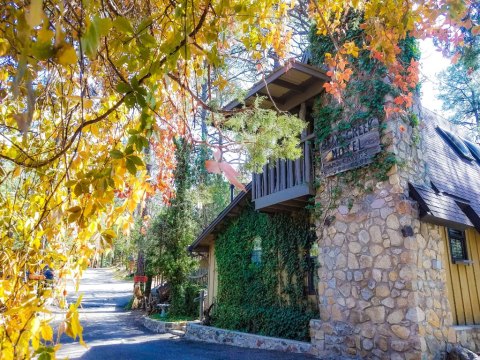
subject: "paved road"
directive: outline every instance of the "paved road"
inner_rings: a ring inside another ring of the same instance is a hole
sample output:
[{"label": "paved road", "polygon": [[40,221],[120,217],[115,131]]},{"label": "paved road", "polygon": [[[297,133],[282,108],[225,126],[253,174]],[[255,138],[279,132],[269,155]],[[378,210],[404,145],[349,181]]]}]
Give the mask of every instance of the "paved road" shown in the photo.
[{"label": "paved road", "polygon": [[108,269],[93,269],[87,270],[82,281],[79,292],[83,294],[82,308],[80,317],[84,330],[84,339],[89,348],[84,347],[65,336],[62,337],[62,348],[57,354],[58,358],[81,359],[89,360],[97,359],[101,360],[148,359],[176,360],[199,359],[211,360],[230,359],[301,360],[312,359],[312,357],[295,354],[288,354],[272,351],[246,349],[225,345],[210,344],[188,341],[170,334],[156,334],[144,328],[139,322],[140,315],[137,311],[131,312],[123,311],[123,307],[128,303],[132,289],[132,283],[113,279],[113,271]]}]

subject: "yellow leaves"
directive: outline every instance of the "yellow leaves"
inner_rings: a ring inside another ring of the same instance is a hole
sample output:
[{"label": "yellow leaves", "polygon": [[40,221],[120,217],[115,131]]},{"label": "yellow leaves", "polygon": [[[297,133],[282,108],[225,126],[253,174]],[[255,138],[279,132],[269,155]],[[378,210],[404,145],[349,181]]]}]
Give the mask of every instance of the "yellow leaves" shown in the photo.
[{"label": "yellow leaves", "polygon": [[84,109],[89,109],[93,107],[93,101],[94,100],[86,98],[88,99],[84,99],[83,103]]},{"label": "yellow leaves", "polygon": [[66,211],[70,212],[70,213],[68,217],[68,222],[72,223],[73,222],[77,221],[82,215],[82,208],[79,206],[75,206],[71,208]]},{"label": "yellow leaves", "polygon": [[54,34],[52,31],[44,28],[43,28],[39,31],[38,32],[38,40],[39,42],[50,43],[53,38]]},{"label": "yellow leaves", "polygon": [[134,33],[134,30],[129,20],[124,17],[118,16],[113,22],[113,26],[119,31],[126,34],[130,35]]},{"label": "yellow leaves", "polygon": [[353,41],[349,41],[351,42],[345,42],[343,46],[345,55],[346,54],[351,55],[356,58],[359,54],[359,50],[360,50]]},{"label": "yellow leaves", "polygon": [[40,333],[43,339],[47,341],[53,341],[53,330],[51,326],[46,322],[42,322],[42,324],[40,327]]},{"label": "yellow leaves", "polygon": [[57,53],[57,57],[58,63],[64,66],[72,65],[76,63],[78,59],[75,50],[72,46],[68,44],[64,44],[58,51]]},{"label": "yellow leaves", "polygon": [[71,304],[67,313],[66,318],[64,323],[65,329],[65,333],[73,339],[75,340],[79,337],[79,342],[83,345],[85,345],[83,338],[83,328],[80,323],[79,318],[78,307],[81,305],[82,295],[80,295],[75,304]]},{"label": "yellow leaves", "polygon": [[26,21],[28,25],[32,28],[33,28],[41,24],[43,16],[44,16],[43,7],[43,0],[32,0],[30,6],[28,7],[28,11],[25,15]]},{"label": "yellow leaves", "polygon": [[7,52],[9,48],[9,44],[7,40],[3,38],[0,38],[0,56],[4,56]]},{"label": "yellow leaves", "polygon": [[[0,345],[0,360],[10,360],[15,358],[14,349],[13,344],[4,336],[2,336],[2,342]],[[0,329],[0,336],[3,335]]]},{"label": "yellow leaves", "polygon": [[113,239],[117,236],[115,231],[111,229],[108,229],[104,231],[101,233],[102,240],[103,239],[107,246],[111,247],[113,244]]}]

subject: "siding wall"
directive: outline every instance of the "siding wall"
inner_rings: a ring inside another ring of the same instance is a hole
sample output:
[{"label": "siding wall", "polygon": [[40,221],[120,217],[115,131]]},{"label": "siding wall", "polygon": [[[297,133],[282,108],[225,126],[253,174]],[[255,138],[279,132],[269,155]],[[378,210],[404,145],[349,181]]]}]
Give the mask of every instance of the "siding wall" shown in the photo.
[{"label": "siding wall", "polygon": [[448,295],[453,314],[453,321],[455,325],[480,325],[480,235],[476,230],[472,229],[466,230],[467,249],[468,257],[474,263],[469,265],[452,263],[448,238],[447,229],[442,227],[442,236],[444,239],[445,252],[444,250],[445,257],[443,262],[446,270],[447,275]]},{"label": "siding wall", "polygon": [[213,302],[217,295],[218,283],[218,279],[217,266],[214,252],[215,248],[215,243],[212,241],[209,246],[208,261],[209,261],[208,276],[208,289],[207,302],[204,307],[208,308]]}]

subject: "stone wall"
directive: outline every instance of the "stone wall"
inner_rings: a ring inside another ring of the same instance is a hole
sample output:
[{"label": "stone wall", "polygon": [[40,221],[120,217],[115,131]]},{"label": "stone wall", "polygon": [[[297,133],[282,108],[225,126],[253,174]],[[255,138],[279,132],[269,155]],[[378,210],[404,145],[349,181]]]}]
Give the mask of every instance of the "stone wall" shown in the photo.
[{"label": "stone wall", "polygon": [[[444,247],[438,226],[426,224],[419,221],[416,205],[408,196],[408,183],[423,183],[428,182],[422,152],[422,142],[413,141],[412,133],[416,131],[400,119],[388,121],[382,140],[386,151],[395,153],[398,163],[388,172],[388,181],[378,181],[372,178],[368,167],[358,171],[365,180],[363,189],[335,178],[325,181],[317,193],[316,202],[325,210],[316,221],[319,246],[319,297],[320,321],[312,321],[312,341],[320,356],[332,353],[378,359],[406,359],[441,358],[446,350],[452,317],[448,301],[445,269],[434,265],[444,262]],[[337,199],[333,200],[332,187],[336,188]],[[421,120],[424,115],[417,109]]]},{"label": "stone wall", "polygon": [[143,326],[152,331],[156,333],[165,333],[169,332],[173,330],[176,331],[180,331],[184,330],[185,326],[186,326],[187,322],[167,322],[154,319],[147,316],[143,316],[142,321]]},{"label": "stone wall", "polygon": [[295,353],[312,354],[312,344],[305,342],[276,338],[258,335],[223,329],[191,323],[187,323],[185,339],[199,341],[243,347],[257,349],[272,350]]}]

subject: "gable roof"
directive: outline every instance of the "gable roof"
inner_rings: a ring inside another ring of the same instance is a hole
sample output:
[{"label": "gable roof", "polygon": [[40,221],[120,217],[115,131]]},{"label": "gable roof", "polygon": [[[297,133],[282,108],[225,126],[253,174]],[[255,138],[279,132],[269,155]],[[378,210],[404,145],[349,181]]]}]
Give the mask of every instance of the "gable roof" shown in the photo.
[{"label": "gable roof", "polygon": [[410,194],[420,205],[421,216],[425,221],[442,224],[453,227],[462,228],[474,226],[480,232],[480,163],[474,160],[469,160],[459,154],[437,128],[439,123],[438,115],[426,109],[422,109],[423,125],[422,136],[425,146],[426,152],[424,156],[427,166],[427,175],[431,182],[430,186],[410,184]]},{"label": "gable roof", "polygon": [[[278,67],[262,80],[258,82],[250,89],[245,97],[245,103],[250,104],[256,96],[262,96],[266,98],[262,106],[264,108],[270,108],[274,107],[284,111],[288,111],[319,94],[324,90],[323,86],[325,82],[330,81],[330,77],[326,75],[325,71],[317,67],[293,59],[289,59],[284,66]],[[225,110],[231,110],[242,105],[240,101],[234,100],[224,107]]]}]

